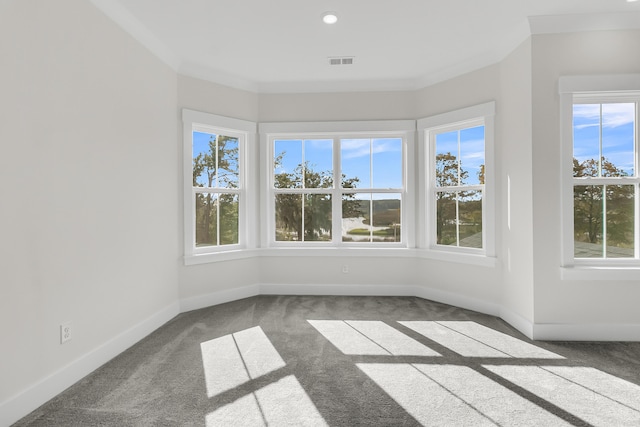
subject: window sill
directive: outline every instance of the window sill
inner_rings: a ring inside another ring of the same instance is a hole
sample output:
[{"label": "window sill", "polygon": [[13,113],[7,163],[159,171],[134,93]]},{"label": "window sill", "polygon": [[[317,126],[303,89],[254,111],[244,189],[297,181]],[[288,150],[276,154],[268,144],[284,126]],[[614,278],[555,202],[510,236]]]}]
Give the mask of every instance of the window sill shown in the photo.
[{"label": "window sill", "polygon": [[189,255],[184,257],[184,263],[186,266],[210,263],[227,261],[245,259],[259,256],[259,250],[253,249],[236,249],[232,250],[205,253]]},{"label": "window sill", "polygon": [[236,260],[258,257],[376,257],[403,258],[416,258],[429,259],[495,268],[498,262],[496,258],[479,254],[459,253],[444,251],[408,248],[404,247],[388,248],[364,247],[360,248],[350,247],[324,247],[306,247],[302,248],[284,247],[275,247],[275,248],[241,249],[192,255],[183,257],[185,266]]},{"label": "window sill", "polygon": [[416,251],[419,258],[430,259],[451,262],[474,265],[485,267],[495,268],[498,262],[496,257],[487,256],[483,254],[477,254],[461,252],[457,252],[433,249],[418,249]]},{"label": "window sill", "polygon": [[560,268],[561,280],[566,281],[640,281],[640,265],[635,266],[625,265],[579,265],[577,266]]},{"label": "window sill", "polygon": [[352,247],[329,247],[325,248],[315,247],[300,247],[296,248],[290,247],[275,247],[261,250],[261,256],[278,256],[301,257],[311,256],[330,257],[412,257],[416,254],[414,250],[403,247],[390,248],[372,247],[364,247],[360,248]]}]

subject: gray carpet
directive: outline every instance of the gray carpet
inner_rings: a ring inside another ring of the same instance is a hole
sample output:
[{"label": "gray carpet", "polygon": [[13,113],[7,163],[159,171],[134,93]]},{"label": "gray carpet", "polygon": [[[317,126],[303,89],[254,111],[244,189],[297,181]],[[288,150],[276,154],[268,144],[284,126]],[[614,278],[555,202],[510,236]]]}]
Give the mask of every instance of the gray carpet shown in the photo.
[{"label": "gray carpet", "polygon": [[461,425],[540,426],[565,425],[640,426],[640,343],[561,343],[531,342],[500,319],[415,297],[345,297],[261,296],[181,314],[161,328],[14,425],[21,426],[278,426],[283,425],[376,426]]}]

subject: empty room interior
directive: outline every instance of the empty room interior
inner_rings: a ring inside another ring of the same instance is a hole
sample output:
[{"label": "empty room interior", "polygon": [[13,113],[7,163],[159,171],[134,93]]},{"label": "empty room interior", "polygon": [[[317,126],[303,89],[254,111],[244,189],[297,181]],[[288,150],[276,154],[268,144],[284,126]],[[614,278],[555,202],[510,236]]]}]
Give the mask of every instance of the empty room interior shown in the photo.
[{"label": "empty room interior", "polygon": [[640,425],[640,1],[627,0],[349,1],[304,1],[0,0],[0,317],[3,326],[0,359],[0,426],[19,425],[369,425]]}]

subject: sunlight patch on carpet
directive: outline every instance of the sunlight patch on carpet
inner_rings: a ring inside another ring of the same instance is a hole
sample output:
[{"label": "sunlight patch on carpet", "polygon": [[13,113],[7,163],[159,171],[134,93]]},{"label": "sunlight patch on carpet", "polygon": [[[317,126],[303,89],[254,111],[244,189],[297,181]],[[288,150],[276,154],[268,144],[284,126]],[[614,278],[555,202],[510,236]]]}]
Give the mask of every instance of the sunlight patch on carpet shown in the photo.
[{"label": "sunlight patch on carpet", "polygon": [[557,359],[564,359],[564,357],[531,344],[509,335],[505,334],[472,321],[438,321],[439,324],[471,338],[515,358],[534,358]]},{"label": "sunlight patch on carpet", "polygon": [[435,356],[441,356],[438,353],[381,321],[352,321],[330,320],[307,320],[311,325],[344,354],[351,355]]},{"label": "sunlight patch on carpet", "polygon": [[442,387],[410,364],[356,364],[360,369],[379,386],[405,410],[419,422],[424,425],[434,425],[447,426],[452,425],[487,426],[497,425],[488,418]]},{"label": "sunlight patch on carpet", "polygon": [[640,426],[640,387],[592,368],[573,367],[501,366],[485,366],[485,368],[557,406],[590,424],[601,426]]},{"label": "sunlight patch on carpet", "polygon": [[323,426],[328,425],[319,412],[298,381],[294,376],[287,376],[254,392],[216,410],[206,416],[206,427],[233,426]]},{"label": "sunlight patch on carpet", "polygon": [[245,330],[201,343],[202,360],[208,397],[212,397],[241,385],[249,381],[284,367],[285,363],[280,356],[260,327],[254,327]]},{"label": "sunlight patch on carpet", "polygon": [[504,352],[483,343],[478,340],[456,331],[436,321],[400,321],[399,323],[459,354],[466,357],[488,357],[507,358],[511,356]]}]

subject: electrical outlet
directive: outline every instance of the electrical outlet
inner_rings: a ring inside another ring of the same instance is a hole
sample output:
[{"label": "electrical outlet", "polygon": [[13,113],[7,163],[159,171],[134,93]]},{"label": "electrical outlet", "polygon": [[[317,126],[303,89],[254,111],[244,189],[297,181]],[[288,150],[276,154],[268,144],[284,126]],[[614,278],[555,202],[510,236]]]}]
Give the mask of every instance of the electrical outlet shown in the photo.
[{"label": "electrical outlet", "polygon": [[72,326],[70,322],[68,322],[60,325],[60,344],[62,344],[72,339]]},{"label": "electrical outlet", "polygon": [[349,266],[345,264],[345,265],[342,266],[342,273],[346,274],[349,273]]}]

